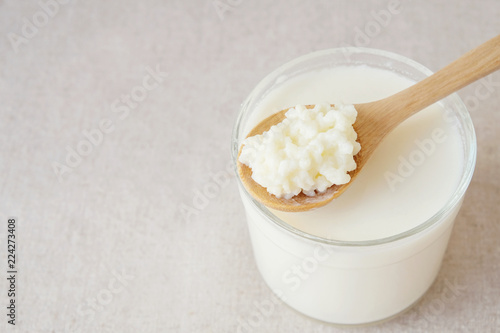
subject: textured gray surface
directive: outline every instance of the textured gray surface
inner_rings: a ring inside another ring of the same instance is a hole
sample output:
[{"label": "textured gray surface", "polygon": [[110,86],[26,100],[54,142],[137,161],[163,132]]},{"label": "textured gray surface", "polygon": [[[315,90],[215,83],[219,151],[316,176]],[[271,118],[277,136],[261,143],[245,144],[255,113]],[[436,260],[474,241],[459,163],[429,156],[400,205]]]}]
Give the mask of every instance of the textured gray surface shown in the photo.
[{"label": "textured gray surface", "polygon": [[[6,324],[6,315],[2,315],[1,332],[235,332],[241,322],[257,321],[251,332],[337,332],[343,330],[311,320],[280,304],[259,321],[256,305],[272,296],[256,270],[234,177],[227,170],[231,129],[240,103],[258,81],[280,64],[311,51],[347,45],[368,46],[400,53],[436,70],[500,32],[500,3],[496,0],[474,1],[406,1],[385,24],[378,23],[374,12],[388,11],[389,1],[250,1],[246,0],[194,1],[63,1],[47,9],[52,15],[40,14],[42,7],[37,1],[4,0],[0,2],[0,220],[0,243],[5,245],[7,216],[17,216],[19,241],[18,322],[15,328]],[[500,165],[499,134],[500,72],[485,81],[475,83],[459,92],[469,106],[477,131],[479,145],[477,169],[456,224],[438,279],[417,306],[390,322],[371,327],[348,330],[354,332],[492,332],[500,330],[500,204]],[[212,197],[187,216],[181,210],[192,206],[198,191],[211,186]],[[73,155],[59,178],[53,164],[66,165],[72,148],[89,152],[79,160]],[[7,304],[6,280],[0,272],[0,304]],[[123,95],[135,93],[137,103],[120,102]],[[85,132],[92,130],[95,145],[85,145]],[[1,246],[0,267],[6,267],[5,246]],[[218,174],[224,182],[214,186],[213,174]],[[362,37],[360,31],[369,31],[371,37]],[[99,126],[108,133],[95,134]]]}]

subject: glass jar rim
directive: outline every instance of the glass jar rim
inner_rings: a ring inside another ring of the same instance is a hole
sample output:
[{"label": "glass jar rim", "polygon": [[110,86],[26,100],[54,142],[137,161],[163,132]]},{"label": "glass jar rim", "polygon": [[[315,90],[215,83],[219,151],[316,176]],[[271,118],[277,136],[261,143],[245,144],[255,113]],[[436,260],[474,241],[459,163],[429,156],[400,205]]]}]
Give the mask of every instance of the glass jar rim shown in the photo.
[{"label": "glass jar rim", "polygon": [[261,86],[271,78],[278,78],[283,71],[311,58],[339,54],[364,54],[383,57],[403,63],[425,75],[429,76],[433,74],[431,70],[417,62],[404,56],[388,51],[362,47],[342,47],[317,51],[296,58],[282,65],[267,75],[260,81],[241,105],[232,133],[232,158],[233,166],[237,176],[239,186],[257,211],[279,228],[287,232],[308,240],[325,244],[339,246],[371,246],[387,244],[418,234],[432,227],[449,214],[459,203],[468,187],[472,178],[476,162],[477,146],[475,133],[472,120],[466,106],[459,96],[455,93],[445,98],[450,103],[454,106],[454,112],[459,114],[463,131],[464,143],[467,147],[462,174],[458,185],[449,199],[438,212],[417,226],[400,233],[387,237],[358,241],[348,241],[326,238],[310,234],[292,226],[276,216],[266,207],[252,197],[244,187],[237,171],[237,160],[239,149],[238,139],[242,128],[242,120],[245,113],[245,109]]}]

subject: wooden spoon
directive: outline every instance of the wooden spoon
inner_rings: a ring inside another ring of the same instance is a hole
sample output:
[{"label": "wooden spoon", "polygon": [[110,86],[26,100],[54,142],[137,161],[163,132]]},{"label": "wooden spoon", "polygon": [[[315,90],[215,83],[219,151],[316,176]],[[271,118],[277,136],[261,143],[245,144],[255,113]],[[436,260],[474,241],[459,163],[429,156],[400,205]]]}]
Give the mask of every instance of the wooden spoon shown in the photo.
[{"label": "wooden spoon", "polygon": [[[361,146],[360,152],[353,157],[358,167],[349,173],[351,178],[349,183],[341,185],[333,185],[324,192],[311,196],[307,196],[302,192],[290,199],[278,198],[271,194],[267,190],[252,179],[252,170],[238,160],[237,164],[238,172],[243,184],[249,193],[257,200],[269,208],[291,212],[306,211],[326,204],[343,193],[357,176],[385,136],[402,122],[417,112],[471,83],[499,69],[500,65],[500,35],[492,39],[465,54],[460,58],[429,77],[402,91],[387,98],[373,102],[354,105],[359,114],[353,126],[358,135],[358,141]],[[263,120],[249,133],[248,137],[261,134],[282,121],[288,108]],[[312,104],[307,108],[314,108]]]}]

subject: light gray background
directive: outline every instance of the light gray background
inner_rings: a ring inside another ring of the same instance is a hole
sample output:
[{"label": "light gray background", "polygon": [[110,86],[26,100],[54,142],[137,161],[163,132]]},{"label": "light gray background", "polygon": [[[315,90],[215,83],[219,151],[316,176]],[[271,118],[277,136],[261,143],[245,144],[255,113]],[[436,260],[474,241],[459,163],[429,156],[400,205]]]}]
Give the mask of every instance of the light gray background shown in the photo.
[{"label": "light gray background", "polygon": [[[239,324],[253,322],[252,332],[338,332],[344,330],[304,317],[281,303],[264,315],[260,315],[257,305],[273,297],[256,269],[234,175],[227,171],[231,131],[240,103],[267,73],[293,58],[316,50],[347,45],[373,47],[400,53],[436,70],[500,32],[500,1],[403,1],[399,14],[391,15],[389,22],[378,23],[375,13],[388,10],[389,1],[274,1],[255,0],[185,1],[62,1],[48,16],[37,1],[0,0],[0,245],[0,303],[1,332],[236,332]],[[479,139],[477,169],[457,220],[439,277],[424,298],[412,310],[393,320],[373,327],[347,330],[354,332],[494,332],[500,328],[500,204],[500,113],[500,72],[472,85],[459,92],[469,106]],[[18,326],[6,326],[6,221],[9,216],[18,217]],[[53,163],[66,164],[68,149],[75,149],[85,139],[84,132],[97,128],[104,118],[112,128],[81,162],[58,178]],[[114,112],[111,106],[124,94],[139,93],[144,79],[155,69],[165,73],[160,84],[128,113]],[[197,191],[210,191],[209,200],[200,199]],[[216,173],[223,182],[218,186],[212,176]],[[372,36],[361,37],[363,30]]]}]

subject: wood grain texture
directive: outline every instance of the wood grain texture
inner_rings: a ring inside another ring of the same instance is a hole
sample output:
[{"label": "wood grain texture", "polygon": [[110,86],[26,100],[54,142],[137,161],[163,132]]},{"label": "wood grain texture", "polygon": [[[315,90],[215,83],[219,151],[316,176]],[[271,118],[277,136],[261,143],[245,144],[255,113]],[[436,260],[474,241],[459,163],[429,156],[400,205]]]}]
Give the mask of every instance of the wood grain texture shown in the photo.
[{"label": "wood grain texture", "polygon": [[[290,199],[278,198],[271,194],[267,190],[252,179],[252,169],[238,161],[238,173],[247,191],[257,200],[266,206],[278,210],[292,212],[306,211],[323,206],[342,194],[354,180],[361,171],[378,146],[387,135],[402,122],[419,111],[477,80],[484,77],[500,68],[500,34],[467,53],[452,63],[427,78],[400,92],[384,99],[373,102],[354,105],[359,114],[353,126],[358,136],[358,141],[361,146],[360,152],[354,157],[357,168],[349,173],[351,179],[349,183],[341,185],[333,185],[324,192],[313,196],[307,196],[302,192]],[[283,120],[288,109],[285,109],[265,119],[249,132],[248,137],[263,133]],[[309,109],[315,105],[307,105]]]}]

